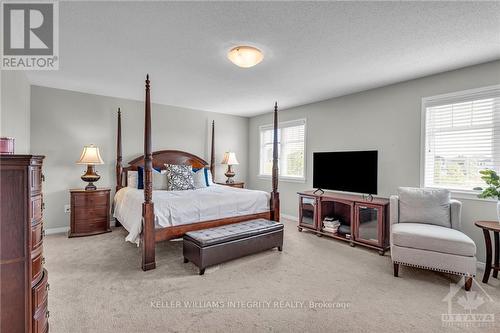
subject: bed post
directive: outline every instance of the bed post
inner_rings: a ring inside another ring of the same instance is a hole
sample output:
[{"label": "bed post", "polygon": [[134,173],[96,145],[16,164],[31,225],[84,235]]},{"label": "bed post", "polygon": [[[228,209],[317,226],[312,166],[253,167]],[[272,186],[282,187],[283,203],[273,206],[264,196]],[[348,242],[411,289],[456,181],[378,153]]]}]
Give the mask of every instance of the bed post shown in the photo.
[{"label": "bed post", "polygon": [[142,206],[142,228],[142,269],[145,271],[156,268],[155,259],[155,252],[154,207],[152,199],[152,156],[151,133],[151,113],[150,90],[150,86],[149,75],[147,75],[146,80],[145,118],[144,139],[144,202]]},{"label": "bed post", "polygon": [[215,131],[214,126],[215,128],[215,123],[213,119],[211,130],[212,130],[211,145],[211,152],[210,169],[212,176],[212,182],[216,183],[215,182],[215,143],[214,138],[215,134],[214,133]]},{"label": "bed post", "polygon": [[116,192],[122,188],[122,175],[123,171],[122,164],[122,151],[121,130],[121,112],[120,108],[118,108],[117,129],[117,147],[116,168]]},{"label": "bed post", "polygon": [[270,207],[271,207],[271,219],[279,223],[280,217],[280,202],[278,188],[278,105],[275,101],[274,112],[273,135],[273,154],[272,177],[272,187]]}]

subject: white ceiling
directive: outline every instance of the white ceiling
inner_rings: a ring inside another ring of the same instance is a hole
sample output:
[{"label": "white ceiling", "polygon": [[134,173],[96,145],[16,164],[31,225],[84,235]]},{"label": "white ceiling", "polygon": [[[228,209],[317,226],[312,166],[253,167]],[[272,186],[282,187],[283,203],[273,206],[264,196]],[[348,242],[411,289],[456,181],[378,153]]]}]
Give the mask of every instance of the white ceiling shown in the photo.
[{"label": "white ceiling", "polygon": [[[153,102],[203,110],[248,116],[271,111],[275,100],[284,108],[300,105],[500,58],[500,2],[229,2],[60,2],[60,71],[32,71],[27,73],[32,84],[139,100],[144,100],[144,76],[150,73]],[[237,44],[249,44],[260,48],[266,54],[262,63],[250,69],[238,68],[227,60],[226,52]]]}]

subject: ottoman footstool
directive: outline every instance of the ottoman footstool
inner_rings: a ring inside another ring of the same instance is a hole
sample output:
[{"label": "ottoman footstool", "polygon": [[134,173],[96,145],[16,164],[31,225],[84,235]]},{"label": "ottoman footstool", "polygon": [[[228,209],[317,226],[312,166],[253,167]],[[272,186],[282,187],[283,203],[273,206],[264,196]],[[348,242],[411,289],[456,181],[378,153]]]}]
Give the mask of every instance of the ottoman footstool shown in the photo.
[{"label": "ottoman footstool", "polygon": [[206,267],[214,265],[237,258],[276,247],[282,252],[283,240],[283,224],[264,219],[254,220],[186,233],[183,239],[183,254],[185,263],[190,261],[199,268],[199,274],[203,275]]}]

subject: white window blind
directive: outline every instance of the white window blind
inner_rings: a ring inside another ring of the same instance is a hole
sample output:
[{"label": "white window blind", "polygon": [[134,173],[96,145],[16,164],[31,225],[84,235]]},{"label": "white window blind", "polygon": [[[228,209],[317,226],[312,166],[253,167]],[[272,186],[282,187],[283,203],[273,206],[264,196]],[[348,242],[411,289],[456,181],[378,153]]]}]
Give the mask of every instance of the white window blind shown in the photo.
[{"label": "white window blind", "polygon": [[500,87],[491,87],[474,91],[433,98],[425,99],[423,105],[425,116],[424,186],[445,188],[468,191],[478,187],[484,188],[485,184],[481,179],[479,171],[487,168],[499,171],[500,163]]},{"label": "white window blind", "polygon": [[[281,178],[285,178],[301,180],[305,179],[305,127],[306,123],[304,119],[281,123],[279,124],[278,133],[278,147],[279,169],[279,174]],[[260,127],[260,175],[269,176],[272,174],[272,169],[273,129],[272,124]]]}]

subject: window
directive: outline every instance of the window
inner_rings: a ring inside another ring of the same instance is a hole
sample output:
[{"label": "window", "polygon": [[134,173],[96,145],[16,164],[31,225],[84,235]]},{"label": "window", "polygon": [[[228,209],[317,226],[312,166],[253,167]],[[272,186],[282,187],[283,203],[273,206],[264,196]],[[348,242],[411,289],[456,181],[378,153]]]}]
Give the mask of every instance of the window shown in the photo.
[{"label": "window", "polygon": [[[278,130],[278,145],[279,175],[280,179],[284,179],[297,180],[301,181],[305,180],[305,127],[306,123],[305,119],[297,120],[280,123]],[[273,129],[272,125],[260,126],[260,176],[272,176]]]},{"label": "window", "polygon": [[477,187],[485,187],[479,171],[485,169],[495,169],[498,173],[500,166],[500,86],[481,88],[480,89],[423,99],[423,142],[423,186],[428,187],[436,187],[462,191],[470,191]]}]

